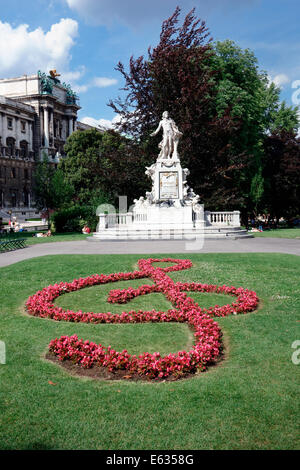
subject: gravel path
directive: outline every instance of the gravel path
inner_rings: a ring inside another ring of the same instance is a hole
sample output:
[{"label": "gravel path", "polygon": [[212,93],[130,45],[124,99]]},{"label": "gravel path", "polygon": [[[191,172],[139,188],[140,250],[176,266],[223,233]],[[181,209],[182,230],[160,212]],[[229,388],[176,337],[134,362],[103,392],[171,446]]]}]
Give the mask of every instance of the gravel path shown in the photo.
[{"label": "gravel path", "polygon": [[251,238],[247,239],[230,240],[226,239],[214,240],[210,239],[205,241],[202,248],[201,243],[189,242],[178,240],[114,241],[85,241],[59,242],[43,243],[26,247],[27,248],[0,254],[0,267],[7,266],[31,258],[49,255],[66,254],[160,254],[183,253],[187,254],[196,252],[201,253],[247,253],[251,252],[274,253],[280,253],[300,255],[300,240],[296,239],[270,238]]}]

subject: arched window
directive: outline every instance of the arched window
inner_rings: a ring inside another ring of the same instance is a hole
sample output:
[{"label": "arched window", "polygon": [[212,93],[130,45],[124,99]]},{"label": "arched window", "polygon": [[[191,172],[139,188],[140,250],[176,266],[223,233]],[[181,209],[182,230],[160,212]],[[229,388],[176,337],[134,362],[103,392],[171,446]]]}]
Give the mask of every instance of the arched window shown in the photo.
[{"label": "arched window", "polygon": [[11,205],[12,207],[16,207],[17,203],[17,196],[15,192],[11,192]]},{"label": "arched window", "polygon": [[27,189],[25,188],[23,192],[23,202],[25,207],[28,207],[29,205],[29,193]]},{"label": "arched window", "polygon": [[15,143],[15,139],[12,137],[8,137],[6,140],[7,151],[7,155],[9,156],[13,156],[14,155]]},{"label": "arched window", "polygon": [[20,143],[20,155],[22,158],[26,158],[28,155],[28,142],[26,140],[22,140]]}]

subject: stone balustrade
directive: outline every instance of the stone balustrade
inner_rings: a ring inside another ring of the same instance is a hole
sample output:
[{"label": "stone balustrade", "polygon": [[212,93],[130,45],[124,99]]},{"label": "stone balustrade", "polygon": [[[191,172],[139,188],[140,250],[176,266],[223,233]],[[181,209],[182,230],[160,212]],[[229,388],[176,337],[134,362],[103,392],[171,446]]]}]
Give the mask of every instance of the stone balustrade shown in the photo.
[{"label": "stone balustrade", "polygon": [[12,149],[2,146],[4,147],[0,148],[0,157],[11,158],[16,159],[20,159],[20,160],[24,159],[28,159],[33,161],[35,160],[33,151],[28,151],[26,155],[22,155],[21,149],[16,148]]},{"label": "stone balustrade", "polygon": [[[127,212],[129,213],[99,213],[99,229],[105,229],[115,227],[130,226],[133,222],[140,223],[147,222],[147,215],[145,212],[137,213]],[[204,225],[209,226],[225,226],[240,227],[240,211],[222,211],[218,212],[204,211]],[[195,217],[195,221],[197,222],[197,217]]]},{"label": "stone balustrade", "polygon": [[204,211],[204,216],[206,224],[214,226],[218,225],[227,226],[232,226],[239,227],[240,225],[240,211],[234,211],[228,212],[222,211],[218,212]]},{"label": "stone balustrade", "polygon": [[100,213],[99,216],[99,223],[98,228],[101,229],[105,229],[124,225],[123,226],[132,224],[133,220],[133,214],[130,212],[126,213]]}]

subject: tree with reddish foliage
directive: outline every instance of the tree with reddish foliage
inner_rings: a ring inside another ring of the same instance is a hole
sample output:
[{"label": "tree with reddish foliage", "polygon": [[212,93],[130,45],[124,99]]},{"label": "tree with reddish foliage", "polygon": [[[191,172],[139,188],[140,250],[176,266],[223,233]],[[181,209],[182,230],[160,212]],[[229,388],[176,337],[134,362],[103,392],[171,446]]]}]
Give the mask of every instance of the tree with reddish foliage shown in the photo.
[{"label": "tree with reddish foliage", "polygon": [[276,219],[277,223],[281,217],[290,218],[300,215],[300,140],[294,132],[278,131],[267,137],[264,144],[265,154],[265,165],[262,173],[265,183],[265,187],[264,202],[266,210],[270,215],[270,219]]},{"label": "tree with reddish foliage", "polygon": [[207,208],[216,209],[231,209],[242,204],[243,193],[239,189],[238,181],[240,172],[249,162],[249,155],[243,151],[237,156],[231,147],[231,139],[238,131],[242,121],[231,116],[229,106],[221,115],[217,115],[216,104],[217,90],[215,80],[216,71],[211,67],[214,51],[211,45],[211,38],[204,21],[195,18],[194,9],[186,16],[182,26],[178,27],[180,9],[178,6],[173,15],[163,22],[159,45],[153,49],[149,48],[147,60],[142,56],[137,59],[131,57],[128,74],[121,62],[116,68],[123,76],[125,80],[124,90],[128,92],[124,101],[120,98],[110,102],[110,106],[122,117],[118,130],[137,139],[147,155],[148,164],[157,158],[159,138],[149,138],[150,133],[156,128],[164,110],[168,111],[183,133],[179,151],[183,167],[187,166],[191,172],[189,180],[194,189],[205,202]]}]

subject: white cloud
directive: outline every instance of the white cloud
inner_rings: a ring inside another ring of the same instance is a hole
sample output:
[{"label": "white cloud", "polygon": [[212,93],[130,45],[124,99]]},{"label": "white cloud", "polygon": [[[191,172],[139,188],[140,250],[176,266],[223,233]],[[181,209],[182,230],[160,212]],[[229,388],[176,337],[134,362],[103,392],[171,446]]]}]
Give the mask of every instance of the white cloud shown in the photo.
[{"label": "white cloud", "polygon": [[77,80],[81,80],[84,76],[86,72],[86,68],[84,65],[80,65],[77,70],[72,70],[67,72],[63,72],[61,75],[61,81],[68,83],[71,85],[73,90],[78,94],[87,92],[89,88],[88,84],[79,84]]},{"label": "white cloud", "polygon": [[273,77],[269,75],[268,76],[269,84],[274,83],[277,87],[281,87],[286,84],[290,82],[292,80],[286,74],[282,73],[280,74],[278,74]]},{"label": "white cloud", "polygon": [[290,78],[285,74],[282,73],[277,75],[273,78],[273,82],[274,82],[276,86],[280,87],[290,82]]},{"label": "white cloud", "polygon": [[0,53],[0,77],[17,76],[24,74],[29,74],[36,73],[39,68],[43,71],[47,71],[54,68],[58,70],[67,69],[69,62],[71,58],[70,51],[75,42],[74,40],[78,33],[78,23],[71,18],[62,19],[57,23],[52,25],[49,31],[45,33],[41,27],[34,30],[30,31],[28,25],[24,24],[14,27],[8,23],[4,23],[0,21],[0,42],[1,46]]},{"label": "white cloud", "polygon": [[76,83],[72,85],[73,84],[69,83],[71,84],[74,91],[78,94],[84,93],[88,91],[89,88],[88,85],[80,85],[76,84]]},{"label": "white cloud", "polygon": [[75,71],[71,71],[62,75],[62,79],[70,83],[75,92],[80,93],[85,93],[90,89],[94,87],[101,88],[112,86],[118,83],[117,79],[106,77],[94,77],[89,81],[83,84],[78,84],[78,80],[82,79],[82,78],[86,72],[84,67],[82,66],[79,70]]},{"label": "white cloud", "polygon": [[91,126],[98,127],[106,129],[114,129],[116,122],[117,124],[120,120],[120,116],[116,115],[112,120],[102,119],[104,118],[97,119],[90,117],[87,116],[81,119],[80,121]]},{"label": "white cloud", "polygon": [[76,82],[84,76],[86,72],[86,70],[85,66],[80,66],[77,70],[73,71],[64,72],[61,78],[66,82],[74,83]]},{"label": "white cloud", "polygon": [[93,86],[101,88],[108,87],[117,84],[118,81],[117,80],[113,78],[101,77],[95,77],[90,85]]}]

